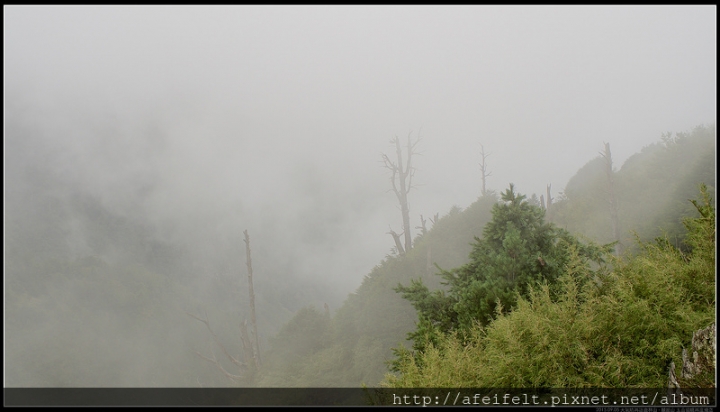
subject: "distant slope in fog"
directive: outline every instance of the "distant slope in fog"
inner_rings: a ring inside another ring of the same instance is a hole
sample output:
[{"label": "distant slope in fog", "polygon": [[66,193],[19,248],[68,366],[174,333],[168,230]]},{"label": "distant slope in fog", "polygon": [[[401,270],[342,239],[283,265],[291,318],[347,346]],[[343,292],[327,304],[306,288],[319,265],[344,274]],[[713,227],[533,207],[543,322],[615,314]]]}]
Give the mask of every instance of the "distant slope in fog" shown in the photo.
[{"label": "distant slope in fog", "polygon": [[[413,307],[392,289],[400,283],[409,284],[410,279],[421,278],[432,289],[439,286],[439,278],[434,267],[428,270],[428,249],[431,261],[446,269],[463,265],[467,260],[473,238],[482,235],[482,229],[491,217],[491,207],[498,199],[493,193],[480,198],[465,210],[454,209],[441,219],[423,236],[416,237],[415,246],[407,256],[388,256],[366,276],[362,284],[346,301],[333,318],[312,307],[302,309],[270,342],[270,348],[265,355],[265,366],[254,384],[258,386],[307,387],[378,385],[387,371],[386,361],[393,359],[392,348],[401,344],[408,346],[406,335],[415,328],[416,315]],[[707,184],[713,197],[715,184],[715,125],[697,127],[691,132],[669,136],[629,158],[615,174],[616,193],[619,200],[619,217],[623,245],[633,245],[633,232],[645,241],[666,232],[679,243],[685,232],[680,219],[693,214],[689,200],[696,197],[700,182]],[[548,214],[553,222],[599,243],[613,242],[606,196],[606,176],[601,158],[595,158],[582,167],[568,183],[564,193],[554,203]]]},{"label": "distant slope in fog", "polygon": [[[699,126],[691,131],[665,135],[662,140],[646,147],[626,160],[622,167],[615,166],[614,180],[622,247],[632,248],[634,244],[633,231],[642,239],[652,239],[665,233],[677,244],[686,232],[680,219],[695,212],[688,200],[696,197],[699,183],[705,183],[713,196],[715,191],[716,131],[713,125]],[[575,233],[584,235],[601,243],[613,241],[607,191],[607,180],[602,157],[597,157],[589,162],[570,179],[562,197],[554,205],[552,220],[557,224]]]},{"label": "distant slope in fog", "polygon": [[[422,278],[431,285],[438,285],[435,263],[445,269],[465,263],[474,237],[480,235],[483,227],[489,220],[492,206],[498,200],[494,193],[489,193],[464,210],[455,208],[436,222],[425,235],[416,236],[413,249],[405,256],[389,255],[367,275],[358,289],[352,293],[331,320],[318,310],[311,308],[303,310],[272,339],[270,348],[265,355],[265,366],[256,382],[256,386],[356,386],[363,382],[379,382],[385,371],[385,362],[392,358],[392,347],[406,342],[406,335],[414,327],[415,309],[392,289],[400,283],[406,283],[415,278]],[[302,325],[314,324],[312,329]]]}]

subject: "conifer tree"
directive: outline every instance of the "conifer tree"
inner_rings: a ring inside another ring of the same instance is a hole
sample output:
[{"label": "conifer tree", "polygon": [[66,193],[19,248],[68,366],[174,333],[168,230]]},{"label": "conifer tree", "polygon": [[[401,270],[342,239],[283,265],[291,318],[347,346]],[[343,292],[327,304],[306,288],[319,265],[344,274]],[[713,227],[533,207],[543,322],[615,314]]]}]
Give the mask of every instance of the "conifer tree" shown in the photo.
[{"label": "conifer tree", "polygon": [[414,341],[414,349],[421,352],[438,337],[445,333],[456,331],[461,334],[476,324],[486,325],[499,314],[510,310],[515,305],[518,294],[526,296],[532,286],[544,281],[552,284],[562,274],[571,257],[571,247],[577,249],[582,258],[602,263],[604,254],[610,246],[583,245],[566,231],[544,221],[545,210],[527,201],[525,196],[515,192],[512,184],[501,196],[502,201],[493,207],[493,219],[484,227],[482,239],[476,237],[469,263],[453,270],[443,270],[440,274],[447,286],[446,290],[431,291],[419,280],[412,281],[410,286],[399,285],[395,290],[400,293],[415,306],[419,317],[417,330],[408,334]]}]

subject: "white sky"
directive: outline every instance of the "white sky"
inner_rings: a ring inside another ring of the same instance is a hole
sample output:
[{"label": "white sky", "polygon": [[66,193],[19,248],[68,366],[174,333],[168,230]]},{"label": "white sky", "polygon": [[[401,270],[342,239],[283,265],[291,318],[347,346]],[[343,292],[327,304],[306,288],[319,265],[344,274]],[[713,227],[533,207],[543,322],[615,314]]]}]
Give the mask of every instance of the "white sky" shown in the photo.
[{"label": "white sky", "polygon": [[[297,230],[278,243],[297,250],[300,271],[311,272],[335,255],[331,270],[345,273],[356,285],[393,245],[386,225],[399,232],[401,220],[379,153],[392,153],[389,138],[421,134],[416,179],[421,186],[411,193],[410,204],[414,227],[422,214],[446,213],[452,205],[466,207],[480,195],[480,143],[490,154],[488,188],[503,191],[512,181],[522,194],[543,193],[550,183],[556,195],[572,175],[610,142],[617,166],[644,146],[659,141],[661,132],[683,132],[716,120],[717,35],[715,6],[511,6],[151,6],[4,6],[4,77],[6,96],[39,110],[51,144],[70,153],[71,168],[89,188],[120,204],[136,183],[131,177],[150,172],[160,183],[144,207],[162,217],[225,220],[256,233]],[[101,136],[79,123],[103,123],[103,119],[123,125],[114,137]],[[141,132],[150,121],[163,131],[163,137],[149,142]],[[302,241],[315,229],[318,243]],[[123,154],[150,151],[141,157]]]}]

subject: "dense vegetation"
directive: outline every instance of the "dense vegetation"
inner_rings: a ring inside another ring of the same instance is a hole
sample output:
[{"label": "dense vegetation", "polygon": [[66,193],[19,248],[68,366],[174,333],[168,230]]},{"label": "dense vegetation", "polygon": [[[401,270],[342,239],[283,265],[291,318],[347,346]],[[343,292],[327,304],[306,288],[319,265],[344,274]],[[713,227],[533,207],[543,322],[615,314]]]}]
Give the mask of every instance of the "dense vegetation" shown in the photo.
[{"label": "dense vegetation", "polygon": [[[469,326],[465,337],[455,330],[439,335],[419,353],[403,352],[397,363],[398,375],[388,375],[384,384],[397,387],[666,387],[668,378],[666,372],[670,362],[681,366],[682,347],[689,347],[693,332],[715,322],[715,208],[704,184],[701,189],[702,201],[692,202],[700,216],[686,219],[685,224],[689,232],[686,238],[687,254],[669,243],[668,238],[658,238],[655,243],[641,243],[642,252],[627,261],[618,261],[612,271],[593,270],[587,259],[575,250],[554,286],[552,280],[543,280],[530,287],[527,294],[516,288],[517,303],[512,311],[505,313],[498,307],[495,320],[486,325],[479,322]],[[714,371],[706,371],[705,376],[697,377],[691,385],[714,386]]]},{"label": "dense vegetation", "polygon": [[[377,385],[389,369],[400,373],[386,378],[384,384],[398,386],[471,384],[455,372],[464,356],[482,356],[484,364],[472,364],[475,368],[491,368],[485,384],[519,386],[531,384],[624,386],[658,382],[666,375],[667,361],[677,359],[679,344],[687,345],[694,329],[707,326],[711,304],[687,313],[659,329],[652,329],[663,321],[664,312],[654,313],[656,303],[638,301],[638,307],[623,315],[625,324],[614,322],[615,311],[582,315],[588,319],[562,331],[565,320],[577,317],[598,301],[598,308],[612,308],[618,298],[632,306],[638,289],[634,282],[673,289],[676,281],[662,276],[674,270],[681,277],[693,272],[673,255],[689,253],[692,243],[681,220],[697,212],[689,200],[697,196],[699,183],[706,183],[708,196],[714,198],[714,126],[699,126],[689,133],[666,134],[662,140],[630,158],[614,175],[624,256],[619,259],[607,253],[614,245],[607,199],[607,179],[601,157],[591,161],[576,174],[549,210],[540,210],[536,195],[527,200],[510,188],[500,199],[492,191],[465,210],[454,209],[417,240],[408,256],[389,256],[375,268],[332,318],[310,308],[299,313],[271,343],[266,359],[271,359],[256,383],[260,386],[340,386]],[[520,359],[543,359],[549,361],[523,365],[503,362],[492,364],[494,357],[506,356],[498,348],[509,346],[511,329],[496,329],[503,325],[538,325],[511,345]],[[645,255],[633,258],[640,251],[667,254],[667,268],[642,281],[628,268],[656,258]],[[606,340],[587,340],[603,326],[616,331],[638,329],[613,346]],[[308,344],[301,322],[315,324],[313,344]],[[714,291],[714,284],[686,282],[684,287]],[[572,371],[592,362],[598,367],[581,376]],[[643,371],[637,376],[621,372],[633,364]],[[714,262],[705,261],[704,277],[714,273]],[[637,243],[636,238],[650,243],[657,236],[666,239],[654,246]],[[428,248],[437,267],[428,271]],[[651,352],[655,357],[643,366],[636,365]],[[687,301],[678,301],[674,311],[683,311]],[[678,296],[656,296],[652,298],[675,301]],[[486,349],[479,355],[480,336]],[[642,323],[647,315],[657,323]],[[531,309],[543,304],[545,312]],[[497,219],[492,219],[493,209],[497,210]],[[493,338],[495,349],[486,342]],[[297,340],[303,343],[295,353]],[[504,380],[491,381],[502,374]],[[532,374],[532,368],[545,368]]]},{"label": "dense vegetation", "polygon": [[[689,231],[685,243],[692,250],[685,254],[662,237],[653,244],[642,244],[643,252],[626,261],[618,261],[611,272],[593,270],[586,257],[575,247],[557,280],[554,294],[552,278],[530,285],[527,294],[516,288],[517,302],[508,314],[498,307],[495,319],[486,326],[479,322],[467,326],[466,337],[454,330],[442,334],[413,356],[405,351],[397,363],[398,375],[389,375],[385,384],[398,387],[663,387],[667,385],[667,367],[672,360],[681,365],[682,347],[689,347],[693,331],[709,326],[715,319],[715,209],[704,185],[701,202],[693,202],[701,216],[684,221]],[[707,374],[704,385],[713,385],[712,374]],[[477,255],[471,264],[482,261]]]},{"label": "dense vegetation", "polygon": [[[417,330],[409,335],[414,341],[413,349],[418,353],[424,352],[428,345],[437,345],[440,338],[452,331],[462,335],[477,324],[486,325],[505,310],[511,309],[519,296],[527,296],[533,286],[542,281],[553,285],[564,274],[567,266],[573,258],[589,262],[604,263],[603,257],[609,251],[611,246],[584,245],[566,231],[544,221],[545,212],[541,207],[530,204],[523,195],[514,192],[511,184],[501,197],[502,202],[494,205],[492,210],[493,218],[483,229],[483,238],[477,238],[472,250],[469,263],[456,269],[442,272],[445,288],[432,292],[419,280],[413,280],[410,286],[399,285],[396,290],[413,303],[419,318]],[[400,348],[400,354],[406,353]]]}]

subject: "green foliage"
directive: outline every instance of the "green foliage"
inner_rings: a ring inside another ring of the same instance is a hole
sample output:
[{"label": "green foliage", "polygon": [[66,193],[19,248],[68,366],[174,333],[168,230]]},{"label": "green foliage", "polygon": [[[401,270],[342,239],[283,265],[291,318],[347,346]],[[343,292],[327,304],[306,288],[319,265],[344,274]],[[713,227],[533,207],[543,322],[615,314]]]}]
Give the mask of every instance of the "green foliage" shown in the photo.
[{"label": "green foliage", "polygon": [[701,217],[685,219],[692,252],[686,253],[671,245],[667,238],[658,242],[641,244],[641,253],[625,262],[616,261],[614,270],[608,274],[592,271],[586,260],[572,247],[571,256],[557,282],[557,294],[548,281],[539,287],[531,287],[526,297],[518,293],[517,305],[512,312],[500,315],[485,327],[475,324],[464,338],[453,332],[445,334],[427,347],[420,355],[400,350],[396,374],[387,375],[383,385],[393,387],[665,387],[667,383],[667,368],[671,361],[680,366],[682,347],[689,347],[693,332],[715,321],[715,212],[707,188],[702,186],[701,201],[692,201]]},{"label": "green foliage", "polygon": [[[278,362],[262,381],[263,386],[354,386],[379,383],[388,366],[403,379],[401,386],[458,386],[458,382],[483,386],[542,384],[551,385],[622,385],[632,381],[625,372],[643,361],[625,352],[651,353],[677,356],[676,349],[689,341],[679,332],[654,344],[646,338],[636,339],[638,348],[627,342],[613,321],[613,314],[597,314],[590,303],[611,308],[617,301],[626,303],[630,314],[623,322],[630,322],[635,315],[650,322],[659,302],[631,303],[635,295],[622,296],[617,289],[626,286],[601,263],[604,258],[618,268],[623,267],[620,261],[608,256],[609,246],[599,247],[589,241],[578,242],[578,237],[604,243],[613,241],[606,196],[606,180],[603,159],[598,157],[582,168],[553,203],[552,225],[544,221],[538,200],[507,192],[499,205],[497,196],[492,191],[464,210],[454,208],[414,241],[414,247],[404,257],[389,255],[365,277],[360,287],[338,309],[330,323],[327,341],[293,364]],[[685,260],[675,270],[672,286],[690,296],[690,309],[699,310],[714,300],[712,250],[694,247],[690,236],[682,243],[686,229],[680,218],[697,212],[686,199],[694,197],[698,181],[709,182],[708,193],[714,194],[714,125],[671,136],[630,158],[615,175],[623,245],[632,245],[631,230],[644,241],[658,237],[670,247],[663,250]],[[637,375],[664,372],[661,360]],[[656,282],[648,280],[644,294],[659,292]],[[516,359],[508,357],[507,346],[522,354]],[[414,339],[412,348],[403,343],[410,332]],[[503,219],[494,220],[494,207]],[[706,259],[687,259],[705,253]],[[581,376],[574,370],[585,368],[587,372]],[[569,365],[557,359],[574,359]],[[626,324],[635,334],[643,332]],[[407,300],[393,289],[404,291]],[[517,343],[512,341],[512,336],[521,336]],[[477,373],[484,368],[494,373]],[[532,363],[532,359],[548,360]]]},{"label": "green foliage", "polygon": [[544,210],[526,201],[525,196],[515,193],[512,184],[502,195],[502,202],[493,206],[493,219],[484,227],[482,239],[477,238],[470,256],[470,262],[456,269],[441,272],[448,290],[431,291],[419,280],[413,280],[409,286],[399,286],[395,289],[412,303],[417,310],[419,319],[417,329],[409,335],[414,341],[413,347],[417,353],[423,352],[429,344],[437,345],[438,336],[456,330],[461,337],[476,324],[486,325],[505,310],[513,308],[519,296],[527,296],[532,286],[540,282],[554,283],[570,261],[573,252],[586,260],[603,261],[603,248],[593,245],[583,245],[566,231],[544,221]]},{"label": "green foliage", "polygon": [[297,382],[305,379],[301,375],[304,368],[304,362],[311,356],[328,346],[330,329],[330,318],[328,314],[321,313],[313,306],[301,308],[294,316],[269,342],[270,348],[264,353],[263,358],[265,359],[261,374],[257,382],[259,386],[266,386],[264,382],[274,382],[283,386],[300,386]]}]

